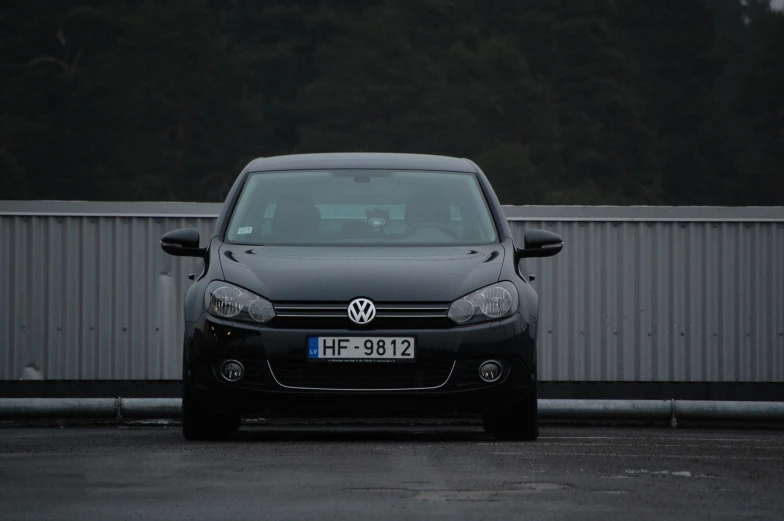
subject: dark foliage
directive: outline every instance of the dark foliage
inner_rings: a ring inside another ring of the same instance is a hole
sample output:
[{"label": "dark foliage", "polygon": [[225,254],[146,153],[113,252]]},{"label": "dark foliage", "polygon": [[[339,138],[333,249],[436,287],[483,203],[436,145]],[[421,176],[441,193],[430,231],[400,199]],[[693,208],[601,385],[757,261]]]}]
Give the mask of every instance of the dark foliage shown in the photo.
[{"label": "dark foliage", "polygon": [[222,200],[238,171],[253,157],[313,151],[395,151],[456,155],[474,158],[489,175],[505,204],[783,204],[784,188],[784,16],[761,0],[584,0],[283,0],[12,0],[0,14],[0,199]]}]

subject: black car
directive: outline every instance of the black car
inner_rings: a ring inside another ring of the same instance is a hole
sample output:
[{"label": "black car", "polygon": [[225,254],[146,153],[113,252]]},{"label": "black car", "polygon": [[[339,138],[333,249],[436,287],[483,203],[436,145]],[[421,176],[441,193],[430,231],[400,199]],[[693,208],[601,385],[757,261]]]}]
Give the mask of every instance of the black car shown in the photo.
[{"label": "black car", "polygon": [[281,156],[254,160],[239,175],[224,204],[211,237],[202,248],[197,229],[178,229],[162,236],[161,248],[171,255],[202,257],[205,266],[186,293],[183,365],[183,431],[186,439],[216,439],[240,427],[241,416],[256,413],[291,415],[372,415],[482,413],[486,429],[500,439],[534,440],[538,437],[536,346],[539,299],[519,266],[521,258],[551,256],[563,249],[561,236],[542,230],[527,230],[524,244],[516,246],[498,200],[482,170],[471,160],[428,155],[355,153]]}]

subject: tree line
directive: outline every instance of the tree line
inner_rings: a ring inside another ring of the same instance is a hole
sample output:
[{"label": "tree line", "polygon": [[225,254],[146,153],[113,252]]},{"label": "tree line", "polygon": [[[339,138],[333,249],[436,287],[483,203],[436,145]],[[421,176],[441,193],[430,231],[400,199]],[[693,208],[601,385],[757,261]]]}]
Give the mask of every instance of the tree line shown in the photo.
[{"label": "tree line", "polygon": [[0,18],[0,199],[155,200],[221,201],[240,169],[253,157],[321,151],[384,151],[444,154],[473,158],[487,173],[504,204],[781,205],[784,194],[784,16],[763,0],[414,0],[10,0]]}]

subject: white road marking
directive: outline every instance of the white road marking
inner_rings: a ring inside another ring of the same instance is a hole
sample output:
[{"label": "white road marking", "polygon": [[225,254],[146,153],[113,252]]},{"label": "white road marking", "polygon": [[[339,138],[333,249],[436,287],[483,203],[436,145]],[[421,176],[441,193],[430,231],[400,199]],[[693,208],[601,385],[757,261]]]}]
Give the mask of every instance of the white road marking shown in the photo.
[{"label": "white road marking", "polygon": [[604,436],[551,436],[549,437],[545,436],[541,436],[537,439],[598,439],[632,439],[628,437]]},{"label": "white road marking", "polygon": [[579,456],[596,457],[637,458],[666,459],[719,460],[754,461],[784,461],[784,458],[756,457],[725,456],[701,455],[678,455],[656,454],[629,454],[607,453],[556,452],[494,452],[493,455],[509,455],[532,456]]},{"label": "white road marking", "polygon": [[[579,446],[602,447],[608,446],[617,447],[621,447],[621,445],[614,443],[564,443],[542,442],[538,442],[537,446],[541,445],[552,446]],[[667,444],[657,443],[648,443],[649,446],[671,448],[705,448],[704,444],[689,444],[671,443]],[[784,445],[769,445],[765,446],[754,446],[753,450],[774,449],[784,449]],[[710,449],[734,449],[738,447],[732,445],[711,445]],[[639,442],[634,445],[639,445]]]},{"label": "white road marking", "polygon": [[[672,436],[646,437],[642,439],[646,441],[657,440],[676,440],[697,441],[701,442],[710,441],[739,442],[769,442],[769,439],[753,438],[712,438],[679,436],[674,435]],[[578,440],[582,439],[587,440],[627,440],[638,444],[641,440],[641,438],[629,436],[552,436],[546,437],[541,435],[538,440],[550,440],[571,439]]]}]

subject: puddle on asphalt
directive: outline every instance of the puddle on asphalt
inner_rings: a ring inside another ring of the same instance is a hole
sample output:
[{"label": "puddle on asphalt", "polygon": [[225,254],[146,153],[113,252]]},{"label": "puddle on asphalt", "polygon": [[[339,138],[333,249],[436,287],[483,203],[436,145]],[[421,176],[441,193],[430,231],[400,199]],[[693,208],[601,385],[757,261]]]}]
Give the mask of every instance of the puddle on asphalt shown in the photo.
[{"label": "puddle on asphalt", "polygon": [[572,487],[570,485],[550,482],[525,482],[505,485],[509,488],[502,488],[490,490],[426,490],[396,487],[358,488],[344,489],[348,490],[384,493],[409,494],[415,499],[436,502],[459,501],[492,501],[512,495],[524,495],[556,491]]},{"label": "puddle on asphalt", "polygon": [[543,482],[531,482],[519,484],[522,489],[529,490],[535,492],[549,491],[556,490],[564,489],[569,487],[568,485],[555,483]]},{"label": "puddle on asphalt", "polygon": [[672,471],[666,470],[656,471],[652,471],[643,469],[636,470],[632,469],[625,470],[626,474],[635,475],[639,474],[656,475],[668,475],[682,477],[692,477],[692,473],[689,471]]}]

